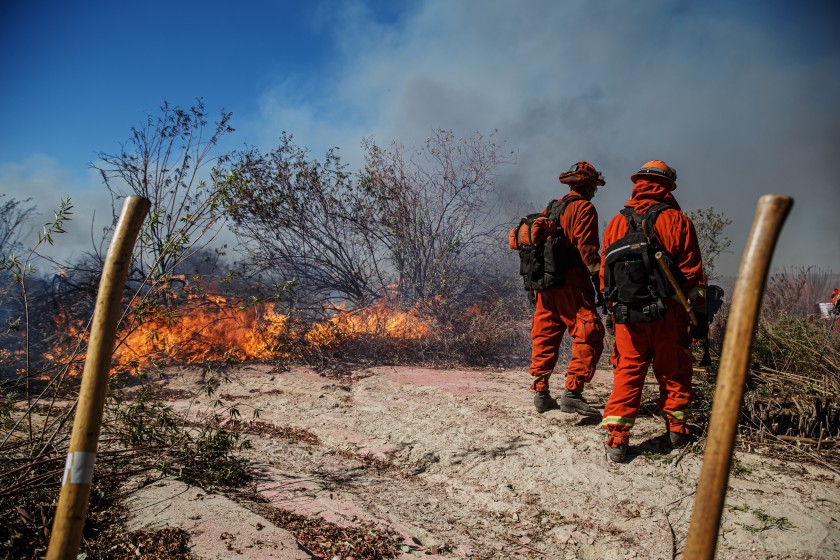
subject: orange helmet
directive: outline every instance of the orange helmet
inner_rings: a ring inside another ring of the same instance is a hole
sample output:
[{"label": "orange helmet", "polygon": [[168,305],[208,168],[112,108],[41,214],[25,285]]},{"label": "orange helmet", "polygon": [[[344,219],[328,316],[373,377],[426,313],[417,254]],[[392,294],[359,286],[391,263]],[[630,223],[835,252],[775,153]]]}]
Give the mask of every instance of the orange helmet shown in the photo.
[{"label": "orange helmet", "polygon": [[665,162],[658,160],[651,160],[644,164],[640,169],[640,170],[631,176],[631,181],[636,182],[643,176],[647,175],[666,179],[671,186],[671,190],[676,189],[676,184],[677,174],[675,169],[669,166]]},{"label": "orange helmet", "polygon": [[573,165],[568,172],[560,174],[559,179],[560,182],[571,186],[585,184],[595,184],[599,186],[605,185],[604,175],[597,171],[593,165],[585,161],[580,161]]}]

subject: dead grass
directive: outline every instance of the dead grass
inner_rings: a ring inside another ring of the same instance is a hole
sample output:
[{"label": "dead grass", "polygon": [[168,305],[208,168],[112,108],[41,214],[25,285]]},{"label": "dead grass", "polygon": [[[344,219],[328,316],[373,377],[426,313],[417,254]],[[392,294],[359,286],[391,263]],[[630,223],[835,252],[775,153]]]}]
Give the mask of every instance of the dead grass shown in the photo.
[{"label": "dead grass", "polygon": [[[754,343],[747,390],[742,411],[739,435],[741,448],[756,452],[840,467],[840,448],[836,444],[840,439],[840,353],[840,320],[820,318],[816,313],[816,301],[826,301],[831,292],[830,287],[840,278],[818,269],[803,268],[772,275],[768,282]],[[704,421],[710,408],[715,375],[696,377],[698,384],[697,406]],[[720,322],[717,327],[721,333],[725,330],[725,320],[729,310],[726,304],[719,314]]]},{"label": "dead grass", "polygon": [[521,367],[530,361],[529,321],[533,310],[528,305],[526,293],[517,293],[475,303],[465,308],[456,306],[444,310],[440,305],[423,318],[430,326],[426,335],[417,337],[396,336],[385,328],[362,333],[347,333],[336,339],[337,343],[325,346],[302,345],[291,352],[288,360],[312,367],[325,376],[333,378],[351,378],[354,371],[379,365],[415,365],[431,367]]},{"label": "dead grass", "polygon": [[339,526],[316,516],[305,516],[272,506],[261,495],[254,493],[242,493],[237,497],[241,504],[264,517],[276,526],[288,530],[307,551],[315,557],[326,558],[352,558],[377,560],[395,558],[402,552],[407,552],[417,548],[404,543],[404,539],[389,529],[378,527],[372,523],[359,521],[357,525],[346,527]]},{"label": "dead grass", "polygon": [[190,537],[188,532],[181,528],[168,527],[149,531],[124,532],[120,526],[113,526],[95,538],[87,542],[87,560],[135,560],[139,558],[145,560],[199,560],[190,551],[189,541]]},{"label": "dead grass", "polygon": [[232,431],[244,434],[249,434],[263,437],[279,439],[295,443],[302,443],[310,445],[317,445],[321,442],[316,435],[308,430],[289,426],[279,426],[265,422],[255,420],[247,421],[234,420],[226,423],[225,428]]}]

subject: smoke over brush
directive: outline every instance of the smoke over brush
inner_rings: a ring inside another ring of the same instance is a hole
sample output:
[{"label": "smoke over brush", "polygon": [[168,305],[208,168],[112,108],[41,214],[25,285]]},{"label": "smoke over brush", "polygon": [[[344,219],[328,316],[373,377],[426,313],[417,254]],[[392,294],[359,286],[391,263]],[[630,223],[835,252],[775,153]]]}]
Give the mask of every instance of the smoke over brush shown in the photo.
[{"label": "smoke over brush", "polygon": [[[714,207],[734,221],[730,233],[736,253],[744,246],[758,196],[772,191],[797,197],[790,223],[809,223],[809,227],[788,228],[780,242],[775,261],[786,266],[819,265],[840,261],[840,245],[833,234],[834,211],[840,204],[834,157],[840,135],[840,117],[834,102],[840,93],[840,47],[828,22],[836,20],[836,8],[826,3],[802,12],[778,6],[776,11],[745,7],[731,9],[709,2],[669,10],[661,5],[604,5],[590,2],[536,3],[514,7],[504,1],[454,5],[440,0],[423,3],[400,23],[400,32],[381,42],[368,32],[373,23],[358,13],[345,14],[341,22],[343,42],[359,46],[339,77],[346,106],[373,115],[373,129],[379,136],[408,142],[439,126],[463,135],[496,128],[506,147],[517,154],[517,165],[501,171],[499,189],[510,213],[517,216],[521,206],[534,210],[558,193],[557,173],[584,158],[606,174],[607,182],[594,201],[602,220],[614,215],[630,196],[630,175],[645,161],[662,158],[680,172],[678,199],[685,210]],[[734,275],[740,256],[733,254],[722,257],[722,274]]]}]

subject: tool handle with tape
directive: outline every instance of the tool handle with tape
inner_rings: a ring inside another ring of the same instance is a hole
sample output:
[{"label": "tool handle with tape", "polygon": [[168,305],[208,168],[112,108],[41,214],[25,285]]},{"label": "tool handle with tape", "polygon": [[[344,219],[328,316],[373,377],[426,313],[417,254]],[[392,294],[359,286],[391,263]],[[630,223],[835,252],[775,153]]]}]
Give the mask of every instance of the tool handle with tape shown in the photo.
[{"label": "tool handle with tape", "polygon": [[712,560],[715,554],[741,406],[743,402],[747,369],[750,361],[752,345],[770,263],[779,234],[793,203],[792,197],[780,195],[765,195],[760,199],[740,268],[732,299],[718,374],[700,476],[683,560]]},{"label": "tool handle with tape", "polygon": [[76,560],[87,510],[112,357],[121,310],[122,296],[135,242],[151,204],[148,199],[137,196],[126,197],[104,264],[92,320],[90,338],[81,383],[78,403],[73,425],[65,470],[46,558],[50,560]]}]

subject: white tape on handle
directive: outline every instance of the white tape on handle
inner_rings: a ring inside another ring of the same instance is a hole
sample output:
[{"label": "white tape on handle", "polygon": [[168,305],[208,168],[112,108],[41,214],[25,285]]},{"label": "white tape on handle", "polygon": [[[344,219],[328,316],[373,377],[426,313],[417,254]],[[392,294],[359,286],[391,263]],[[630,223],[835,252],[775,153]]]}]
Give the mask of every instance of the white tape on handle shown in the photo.
[{"label": "white tape on handle", "polygon": [[76,484],[88,484],[92,483],[94,465],[96,454],[95,452],[70,452],[67,456],[62,482],[62,486],[67,483]]}]

